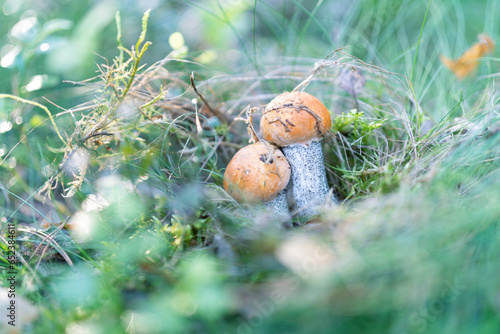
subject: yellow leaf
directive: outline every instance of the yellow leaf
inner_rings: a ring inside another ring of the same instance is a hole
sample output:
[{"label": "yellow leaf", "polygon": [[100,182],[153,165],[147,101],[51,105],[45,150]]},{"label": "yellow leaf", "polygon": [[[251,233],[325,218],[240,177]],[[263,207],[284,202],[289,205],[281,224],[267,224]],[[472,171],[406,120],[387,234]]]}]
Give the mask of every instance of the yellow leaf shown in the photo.
[{"label": "yellow leaf", "polygon": [[479,59],[486,54],[491,53],[494,51],[495,44],[491,37],[485,34],[480,34],[478,37],[479,42],[478,42],[473,45],[461,55],[459,59],[453,60],[449,59],[441,54],[440,58],[443,64],[454,73],[459,80],[464,78],[475,71],[479,65]]}]

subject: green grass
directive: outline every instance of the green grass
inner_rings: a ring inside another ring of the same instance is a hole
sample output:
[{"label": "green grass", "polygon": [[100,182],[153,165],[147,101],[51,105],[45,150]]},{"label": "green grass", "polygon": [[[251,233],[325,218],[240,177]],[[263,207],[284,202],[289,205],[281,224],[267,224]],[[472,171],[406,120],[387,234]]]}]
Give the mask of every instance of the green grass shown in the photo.
[{"label": "green grass", "polygon": [[[459,82],[439,61],[440,54],[457,59],[484,31],[498,42],[500,5],[493,1],[324,1],[313,2],[215,1],[159,2],[140,25],[145,8],[129,4],[83,2],[62,4],[39,18],[33,29],[16,36],[11,29],[22,18],[31,17],[29,1],[21,1],[19,10],[0,19],[1,61],[14,48],[18,54],[13,63],[0,70],[0,149],[1,287],[8,287],[7,223],[16,223],[18,321],[25,321],[20,333],[496,333],[500,330],[500,286],[498,282],[500,195],[500,133],[497,51],[483,58],[477,74]],[[263,106],[279,92],[294,88],[314,73],[305,90],[321,99],[334,115],[331,133],[323,142],[329,185],[342,201],[313,223],[290,229],[280,228],[254,208],[238,204],[222,190],[223,170],[235,152],[249,142],[245,123],[234,119],[256,106],[255,126]],[[345,69],[364,76],[366,84],[350,92],[342,78]],[[184,34],[187,49],[172,50],[167,39],[175,30]],[[112,22],[117,8],[121,14],[121,33]],[[41,42],[52,46],[45,52],[40,51]],[[31,312],[21,303],[29,303],[36,308]]]}]

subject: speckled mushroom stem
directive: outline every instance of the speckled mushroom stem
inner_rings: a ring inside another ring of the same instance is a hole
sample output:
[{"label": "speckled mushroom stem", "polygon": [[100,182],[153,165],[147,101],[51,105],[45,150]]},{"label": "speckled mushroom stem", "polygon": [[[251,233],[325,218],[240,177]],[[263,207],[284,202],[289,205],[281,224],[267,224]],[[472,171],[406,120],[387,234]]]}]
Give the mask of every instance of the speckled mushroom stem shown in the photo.
[{"label": "speckled mushroom stem", "polygon": [[320,214],[318,207],[325,204],[329,190],[326,175],[326,171],[324,165],[324,159],[321,142],[317,141],[313,141],[310,145],[303,145],[299,144],[282,147],[282,150],[292,169],[291,178],[293,194],[298,211],[298,217],[310,217]]},{"label": "speckled mushroom stem", "polygon": [[289,220],[291,216],[290,214],[287,197],[286,189],[278,194],[275,198],[268,202],[264,203],[264,207],[275,215],[274,218],[276,223],[283,223]]}]

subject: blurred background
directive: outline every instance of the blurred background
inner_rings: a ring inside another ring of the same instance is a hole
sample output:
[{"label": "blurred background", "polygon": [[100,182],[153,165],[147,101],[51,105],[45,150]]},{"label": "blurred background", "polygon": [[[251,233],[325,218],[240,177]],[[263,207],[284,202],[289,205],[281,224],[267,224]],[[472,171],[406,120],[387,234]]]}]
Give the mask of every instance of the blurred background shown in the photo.
[{"label": "blurred background", "polygon": [[[147,38],[153,42],[144,62],[150,64],[168,55],[173,49],[168,39],[176,32],[181,32],[184,42],[183,56],[200,64],[197,71],[212,77],[218,74],[233,74],[253,70],[257,73],[263,74],[269,62],[290,66],[303,58],[323,59],[335,50],[344,47],[347,52],[369,64],[373,64],[403,75],[411,76],[416,48],[421,33],[422,37],[413,78],[416,92],[421,94],[434,81],[440,81],[446,76],[438,59],[440,53],[450,58],[457,57],[475,41],[478,34],[485,33],[495,36],[500,27],[495,15],[500,11],[495,1],[431,1],[371,1],[367,0],[351,1],[336,0],[324,1],[155,1],[74,1],[56,0],[46,1],[4,0],[2,4],[1,39],[1,91],[37,96],[49,93],[67,97],[71,85],[63,84],[62,80],[82,80],[96,75],[96,63],[102,63],[102,56],[110,61],[116,54],[116,26],[114,20],[116,10],[121,12],[123,27],[123,44],[127,47],[135,42],[140,32],[140,18],[147,9],[152,9]],[[426,24],[421,31],[427,8],[428,14]]]}]

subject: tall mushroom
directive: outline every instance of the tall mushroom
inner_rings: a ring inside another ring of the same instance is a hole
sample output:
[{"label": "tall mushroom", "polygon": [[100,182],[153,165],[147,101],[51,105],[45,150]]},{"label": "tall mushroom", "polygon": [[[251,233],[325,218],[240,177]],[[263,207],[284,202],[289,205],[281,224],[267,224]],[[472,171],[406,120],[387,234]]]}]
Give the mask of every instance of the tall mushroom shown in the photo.
[{"label": "tall mushroom", "polygon": [[260,124],[263,138],[267,141],[281,147],[283,152],[291,166],[293,195],[300,217],[310,217],[319,214],[317,207],[325,203],[329,189],[327,181],[322,148],[320,141],[329,130],[331,126],[331,117],[327,109],[322,102],[310,94],[303,92],[296,91],[282,93],[271,101],[265,109]]},{"label": "tall mushroom", "polygon": [[238,201],[259,202],[264,203],[266,208],[276,214],[277,220],[283,221],[289,219],[289,211],[286,193],[284,190],[289,183],[291,170],[290,166],[282,152],[278,149],[269,144],[258,142],[240,149],[234,156],[228,165],[224,174],[223,186],[226,191]]}]

